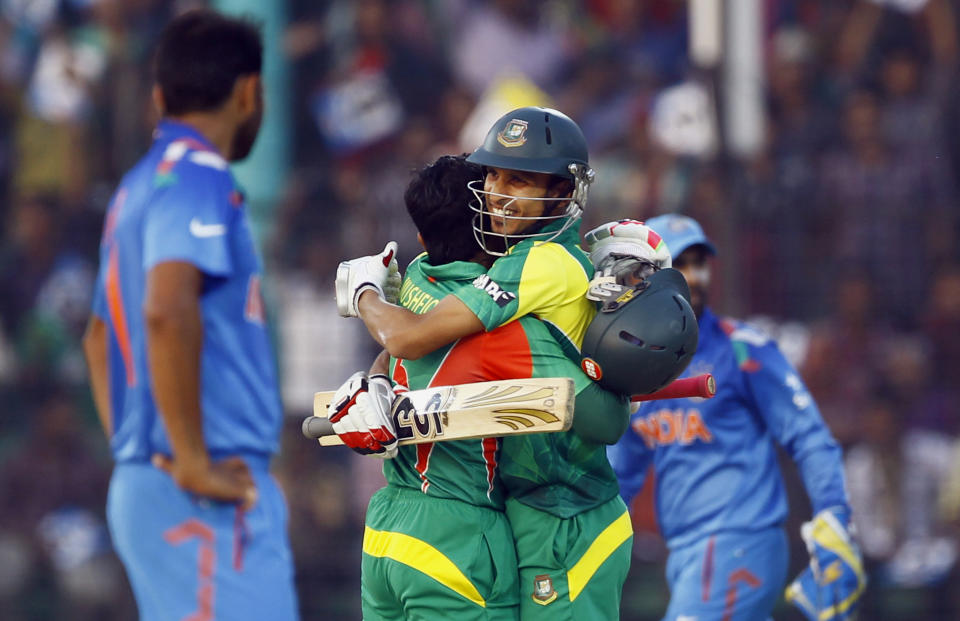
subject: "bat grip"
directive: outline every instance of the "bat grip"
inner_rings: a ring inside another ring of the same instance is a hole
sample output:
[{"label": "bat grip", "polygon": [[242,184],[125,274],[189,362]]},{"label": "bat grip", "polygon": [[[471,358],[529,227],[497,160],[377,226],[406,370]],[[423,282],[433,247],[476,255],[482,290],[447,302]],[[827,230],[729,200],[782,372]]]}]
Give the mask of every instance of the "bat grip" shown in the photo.
[{"label": "bat grip", "polygon": [[634,395],[630,400],[636,402],[663,399],[686,398],[692,397],[711,398],[716,394],[716,382],[711,374],[707,373],[692,377],[675,380],[661,389],[645,395]]},{"label": "bat grip", "polygon": [[325,436],[336,435],[332,427],[332,423],[326,418],[314,416],[309,416],[303,419],[302,428],[302,432],[304,436],[310,439],[318,439]]}]

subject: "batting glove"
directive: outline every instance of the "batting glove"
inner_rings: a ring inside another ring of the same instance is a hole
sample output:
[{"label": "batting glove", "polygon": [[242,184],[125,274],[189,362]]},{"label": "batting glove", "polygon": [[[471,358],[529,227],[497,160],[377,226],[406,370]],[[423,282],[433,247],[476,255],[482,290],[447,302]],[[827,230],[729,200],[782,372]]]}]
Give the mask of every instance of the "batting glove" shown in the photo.
[{"label": "batting glove", "polygon": [[366,372],[356,372],[336,392],[331,402],[332,413],[329,417],[333,429],[344,443],[355,451],[363,455],[370,455],[383,459],[393,459],[397,454],[398,450],[395,426],[391,411],[394,393],[390,380],[384,375],[367,376]]},{"label": "batting glove", "polygon": [[591,261],[597,270],[603,270],[609,262],[610,255],[616,255],[621,258],[630,257],[651,263],[658,269],[672,267],[671,254],[661,236],[638,220],[619,220],[596,227],[584,235],[585,243],[589,249]]},{"label": "batting glove", "polygon": [[344,317],[359,317],[357,306],[361,293],[369,289],[376,291],[381,298],[390,303],[397,303],[401,281],[396,255],[398,247],[396,242],[390,241],[381,253],[342,262],[338,266],[335,284],[336,301],[339,314]]},{"label": "batting glove", "polygon": [[593,301],[603,302],[617,298],[620,295],[628,288],[619,284],[613,276],[602,276],[598,272],[590,282],[586,297]]},{"label": "batting glove", "polygon": [[858,547],[852,536],[848,509],[844,507],[834,507],[820,511],[810,522],[803,523],[801,533],[811,557],[810,564],[787,588],[785,594],[787,601],[798,607],[810,621],[842,621],[855,619],[860,599],[866,587],[867,581]]}]

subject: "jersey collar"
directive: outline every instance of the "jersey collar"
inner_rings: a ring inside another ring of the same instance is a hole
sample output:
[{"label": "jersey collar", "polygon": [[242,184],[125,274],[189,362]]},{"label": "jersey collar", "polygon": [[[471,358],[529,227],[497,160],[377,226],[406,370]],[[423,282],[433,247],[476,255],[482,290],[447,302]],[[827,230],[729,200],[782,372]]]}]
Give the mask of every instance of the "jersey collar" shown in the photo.
[{"label": "jersey collar", "polygon": [[420,267],[424,275],[430,278],[441,281],[472,279],[487,272],[483,265],[469,261],[457,261],[436,266],[430,264],[426,257],[420,263]]},{"label": "jersey collar", "polygon": [[167,119],[162,119],[158,124],[154,133],[154,141],[171,142],[175,140],[187,138],[197,142],[204,148],[221,155],[218,150],[204,135],[191,125],[178,121]]}]

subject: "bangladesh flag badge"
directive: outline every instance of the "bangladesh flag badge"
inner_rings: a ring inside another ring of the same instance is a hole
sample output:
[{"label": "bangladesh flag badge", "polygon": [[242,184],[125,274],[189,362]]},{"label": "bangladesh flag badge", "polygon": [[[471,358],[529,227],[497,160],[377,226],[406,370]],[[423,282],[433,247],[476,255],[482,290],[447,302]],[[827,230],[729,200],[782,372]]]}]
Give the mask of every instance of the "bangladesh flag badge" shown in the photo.
[{"label": "bangladesh flag badge", "polygon": [[532,597],[535,602],[542,605],[546,605],[557,599],[558,595],[554,589],[551,577],[547,574],[534,576],[534,590]]},{"label": "bangladesh flag badge", "polygon": [[506,147],[517,147],[522,145],[527,141],[526,134],[528,126],[528,122],[518,119],[511,119],[501,131],[497,135],[498,142]]}]

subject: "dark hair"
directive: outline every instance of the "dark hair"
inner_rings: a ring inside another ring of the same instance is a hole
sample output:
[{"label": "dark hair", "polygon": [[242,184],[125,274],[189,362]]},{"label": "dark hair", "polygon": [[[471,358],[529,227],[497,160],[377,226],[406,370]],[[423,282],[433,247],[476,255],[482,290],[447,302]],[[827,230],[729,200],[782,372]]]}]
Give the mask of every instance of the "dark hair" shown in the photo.
[{"label": "dark hair", "polygon": [[432,264],[439,265],[460,260],[471,260],[481,251],[474,237],[472,226],[473,212],[469,207],[470,202],[478,200],[467,186],[471,181],[482,181],[483,171],[481,166],[467,162],[464,154],[457,156],[443,155],[433,163],[418,171],[409,184],[404,194],[404,201],[409,214],[421,236]]},{"label": "dark hair", "polygon": [[260,73],[262,65],[262,43],[258,27],[245,20],[225,16],[207,9],[197,9],[181,14],[168,24],[161,35],[154,59],[155,79],[163,94],[165,114],[173,115],[214,110],[228,99],[238,77]]}]

